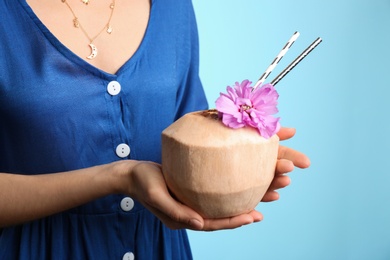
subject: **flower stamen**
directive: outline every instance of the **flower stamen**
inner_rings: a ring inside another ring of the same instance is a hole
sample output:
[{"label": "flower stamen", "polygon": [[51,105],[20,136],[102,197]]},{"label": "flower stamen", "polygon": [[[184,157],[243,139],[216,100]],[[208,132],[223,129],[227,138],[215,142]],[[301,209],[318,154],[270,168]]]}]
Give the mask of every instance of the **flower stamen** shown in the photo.
[{"label": "flower stamen", "polygon": [[242,110],[246,111],[252,108],[251,106],[247,105],[242,105],[241,108]]}]

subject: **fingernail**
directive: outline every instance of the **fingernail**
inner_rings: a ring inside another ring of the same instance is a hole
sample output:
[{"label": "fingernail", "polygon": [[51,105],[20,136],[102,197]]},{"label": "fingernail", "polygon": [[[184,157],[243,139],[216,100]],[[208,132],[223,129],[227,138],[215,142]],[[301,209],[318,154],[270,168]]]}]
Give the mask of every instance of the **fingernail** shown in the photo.
[{"label": "fingernail", "polygon": [[262,221],[262,218],[255,218],[254,221],[256,223]]},{"label": "fingernail", "polygon": [[259,222],[263,220],[263,216],[264,215],[260,214],[254,218],[254,222]]},{"label": "fingernail", "polygon": [[190,219],[189,224],[195,229],[201,230],[203,227],[203,225],[199,220],[195,219]]}]

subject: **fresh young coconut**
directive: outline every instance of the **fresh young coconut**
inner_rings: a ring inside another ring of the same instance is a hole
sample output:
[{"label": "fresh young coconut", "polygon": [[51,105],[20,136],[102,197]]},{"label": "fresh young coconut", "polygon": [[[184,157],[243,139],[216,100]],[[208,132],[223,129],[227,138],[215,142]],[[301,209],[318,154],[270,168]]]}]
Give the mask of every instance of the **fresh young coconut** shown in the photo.
[{"label": "fresh young coconut", "polygon": [[279,119],[272,115],[278,112],[277,105],[278,94],[272,84],[266,84],[256,88],[251,87],[251,81],[245,80],[240,83],[236,83],[233,87],[227,86],[227,94],[222,93],[216,101],[216,110],[201,111],[190,113],[185,115],[163,131],[162,136],[162,169],[168,187],[178,200],[192,208],[206,218],[219,218],[235,216],[253,210],[263,197],[273,179],[277,157],[279,139],[276,134],[280,128]]},{"label": "fresh young coconut", "polygon": [[279,139],[276,134],[267,139],[261,136],[255,128],[247,127],[232,129],[224,125],[221,121],[216,110],[194,112],[187,114],[165,129],[162,134],[162,169],[168,187],[177,199],[190,207],[206,218],[219,218],[235,216],[253,210],[263,197],[273,179],[277,157]]}]

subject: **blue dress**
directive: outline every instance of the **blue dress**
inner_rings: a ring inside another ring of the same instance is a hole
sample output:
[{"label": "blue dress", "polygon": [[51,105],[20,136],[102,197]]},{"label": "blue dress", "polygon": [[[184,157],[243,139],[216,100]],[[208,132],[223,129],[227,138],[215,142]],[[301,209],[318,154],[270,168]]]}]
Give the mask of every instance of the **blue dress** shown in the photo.
[{"label": "blue dress", "polygon": [[[0,172],[27,174],[41,174],[73,170],[125,159],[161,161],[161,132],[176,119],[188,112],[207,108],[207,102],[198,75],[198,44],[196,23],[191,0],[153,0],[149,22],[145,36],[138,50],[119,70],[115,75],[97,69],[73,53],[58,41],[40,21],[24,0],[1,0],[0,11]],[[0,229],[0,259],[145,259],[192,259],[186,230],[170,230],[138,202],[124,195],[111,195],[58,214],[17,226]]]}]

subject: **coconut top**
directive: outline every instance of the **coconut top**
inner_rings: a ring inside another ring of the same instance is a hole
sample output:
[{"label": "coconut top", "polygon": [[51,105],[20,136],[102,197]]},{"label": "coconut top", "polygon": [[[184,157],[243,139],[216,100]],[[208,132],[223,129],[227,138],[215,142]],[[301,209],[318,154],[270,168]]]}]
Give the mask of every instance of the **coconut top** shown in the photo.
[{"label": "coconut top", "polygon": [[257,143],[262,144],[267,142],[278,141],[278,138],[275,134],[271,139],[266,139],[260,135],[256,129],[249,127],[245,127],[237,129],[233,129],[228,127],[223,124],[218,116],[218,111],[214,110],[206,110],[186,114],[171,125],[162,132],[162,135],[168,137],[172,138],[184,144],[196,146],[204,146],[204,145],[217,147],[230,145],[251,143],[252,144]]}]

